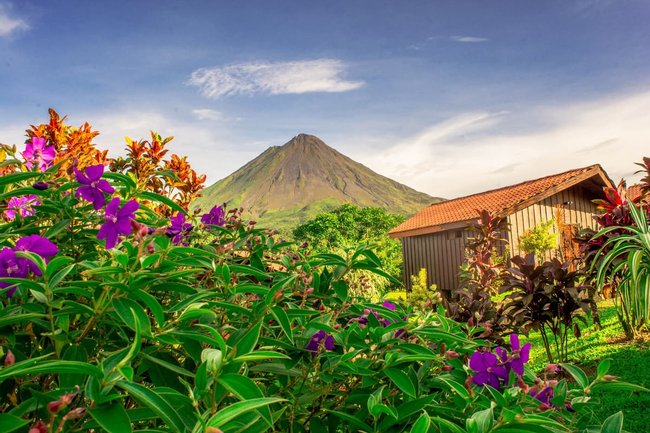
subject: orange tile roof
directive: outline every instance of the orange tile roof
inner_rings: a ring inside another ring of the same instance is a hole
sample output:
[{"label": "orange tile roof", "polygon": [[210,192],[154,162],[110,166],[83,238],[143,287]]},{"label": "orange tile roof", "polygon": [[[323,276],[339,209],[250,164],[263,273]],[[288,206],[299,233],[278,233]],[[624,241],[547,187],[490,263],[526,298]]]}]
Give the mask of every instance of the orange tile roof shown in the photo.
[{"label": "orange tile roof", "polygon": [[641,186],[641,184],[634,184],[627,188],[627,195],[630,199],[634,201],[642,195]]},{"label": "orange tile roof", "polygon": [[467,222],[478,219],[477,210],[487,210],[495,214],[504,216],[519,210],[518,206],[527,207],[526,203],[539,201],[555,193],[558,188],[565,189],[594,176],[600,176],[603,183],[611,186],[611,182],[601,167],[597,164],[590,166],[572,170],[538,179],[526,181],[518,184],[441,202],[433,204],[423,209],[402,224],[392,229],[389,233],[391,237],[405,237],[437,232],[467,225]]}]

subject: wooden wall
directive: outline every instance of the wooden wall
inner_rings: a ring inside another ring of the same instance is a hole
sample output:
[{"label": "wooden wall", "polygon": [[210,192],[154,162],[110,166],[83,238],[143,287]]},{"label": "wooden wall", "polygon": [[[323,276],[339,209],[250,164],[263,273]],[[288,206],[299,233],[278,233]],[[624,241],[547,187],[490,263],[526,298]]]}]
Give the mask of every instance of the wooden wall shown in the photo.
[{"label": "wooden wall", "polygon": [[404,266],[404,277],[407,290],[411,288],[410,275],[418,275],[420,268],[427,269],[428,286],[435,283],[440,290],[451,290],[457,288],[459,281],[458,276],[459,268],[463,262],[465,244],[468,237],[468,231],[459,229],[425,235],[402,238]]},{"label": "wooden wall", "polygon": [[[464,260],[464,248],[467,238],[473,236],[469,230],[455,229],[449,231],[417,236],[402,238],[404,265],[404,276],[406,287],[410,290],[410,275],[417,275],[421,268],[427,269],[428,284],[436,284],[440,290],[451,290],[457,288],[459,284],[459,268]],[[510,255],[517,255],[521,253],[518,248],[519,238],[525,231],[555,217],[556,205],[565,203],[564,208],[564,224],[575,224],[582,228],[590,227],[596,228],[593,218],[595,211],[595,205],[589,201],[593,198],[593,193],[586,192],[582,187],[576,186],[558,193],[509,216],[510,232],[507,236]]]},{"label": "wooden wall", "polygon": [[[540,224],[555,218],[557,206],[562,205],[564,212],[564,224],[576,224],[580,228],[597,228],[593,216],[597,207],[591,202],[592,196],[581,187],[577,186],[558,193],[550,197],[512,214],[507,218],[510,225],[509,246],[511,256],[526,254],[519,249],[519,237],[528,230]],[[557,229],[554,224],[551,230],[557,234]],[[553,253],[548,253],[546,260],[552,257]]]}]

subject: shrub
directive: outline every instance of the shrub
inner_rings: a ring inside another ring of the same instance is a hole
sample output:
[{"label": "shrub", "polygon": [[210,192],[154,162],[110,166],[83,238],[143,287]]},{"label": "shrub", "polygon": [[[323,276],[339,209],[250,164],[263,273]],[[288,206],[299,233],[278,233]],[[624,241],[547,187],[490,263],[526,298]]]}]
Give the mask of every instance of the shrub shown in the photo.
[{"label": "shrub", "polygon": [[519,248],[527,254],[534,253],[541,262],[546,253],[556,248],[557,246],[557,235],[551,231],[552,228],[555,223],[554,220],[549,220],[538,225],[526,231],[519,239]]},{"label": "shrub", "polygon": [[484,210],[479,212],[480,217],[479,222],[473,228],[475,236],[468,241],[466,247],[466,262],[461,269],[461,288],[452,292],[452,296],[446,303],[445,308],[449,316],[455,320],[476,325],[481,324],[492,326],[497,312],[490,296],[498,290],[500,273],[503,268],[503,261],[499,259],[499,251],[505,241],[502,237],[507,227],[507,221],[503,218],[497,217]]},{"label": "shrub", "polygon": [[578,272],[569,270],[572,262],[561,263],[555,258],[536,267],[533,254],[524,257],[517,256],[512,259],[513,266],[504,275],[504,284],[500,291],[507,294],[499,308],[499,323],[506,329],[527,332],[531,329],[539,330],[544,344],[549,362],[560,361],[567,361],[568,345],[568,333],[573,332],[577,339],[580,335],[580,329],[577,320],[585,321],[579,314],[581,310],[587,315],[595,305],[589,286],[580,284],[582,275]]},{"label": "shrub", "polygon": [[[185,213],[175,198],[156,193],[129,171],[121,173],[106,171],[104,164],[71,165],[69,171],[49,155],[50,138],[36,141],[47,157],[22,156],[6,145],[3,168],[12,167],[0,180],[0,198],[6,205],[13,198],[28,198],[13,205],[0,228],[0,341],[3,364],[0,374],[0,425],[5,433],[29,430],[33,433],[104,432],[191,433],[277,432],[453,432],[524,431],[557,432],[583,431],[600,420],[590,409],[589,392],[597,387],[641,388],[607,379],[605,363],[598,369],[598,377],[591,383],[579,368],[563,366],[579,385],[570,391],[562,379],[551,387],[555,395],[547,404],[548,390],[535,390],[535,377],[518,367],[525,362],[524,348],[496,349],[499,359],[494,361],[484,340],[468,338],[466,327],[432,312],[417,317],[394,303],[372,304],[351,297],[343,276],[358,269],[384,274],[376,255],[366,247],[355,248],[345,257],[330,253],[312,254],[295,245],[278,240],[275,233],[241,220],[241,212],[216,206],[198,220]],[[487,361],[511,372],[512,380],[499,379],[499,389],[484,386],[475,376],[489,369]],[[74,135],[64,124],[57,139],[64,141]],[[170,181],[164,173],[156,173],[162,183]],[[607,424],[618,423],[621,415],[614,415]],[[161,204],[171,210],[156,212]]]},{"label": "shrub", "polygon": [[411,279],[411,289],[406,296],[406,304],[412,306],[415,311],[423,313],[428,311],[435,310],[436,305],[442,305],[442,297],[435,284],[428,286],[427,283],[427,272],[425,268],[421,268],[417,276],[412,274]]}]

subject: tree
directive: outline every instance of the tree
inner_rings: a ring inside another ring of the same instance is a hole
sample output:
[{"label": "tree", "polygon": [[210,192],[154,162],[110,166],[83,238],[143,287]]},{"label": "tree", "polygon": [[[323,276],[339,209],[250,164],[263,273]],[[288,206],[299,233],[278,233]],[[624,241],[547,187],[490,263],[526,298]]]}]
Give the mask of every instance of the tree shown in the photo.
[{"label": "tree", "polygon": [[344,247],[361,244],[373,244],[377,255],[381,260],[387,272],[397,278],[401,278],[402,264],[401,243],[397,240],[389,238],[388,231],[405,220],[404,216],[388,212],[382,208],[372,207],[360,208],[351,204],[344,204],[332,211],[319,214],[312,219],[296,227],[292,232],[295,239],[300,242],[307,242],[314,251],[321,252],[340,249]]}]

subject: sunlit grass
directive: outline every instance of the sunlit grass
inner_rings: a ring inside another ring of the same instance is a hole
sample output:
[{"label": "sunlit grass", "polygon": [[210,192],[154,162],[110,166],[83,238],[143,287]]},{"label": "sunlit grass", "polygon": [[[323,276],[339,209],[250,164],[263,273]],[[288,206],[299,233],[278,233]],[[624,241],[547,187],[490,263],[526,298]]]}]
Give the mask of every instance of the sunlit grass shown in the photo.
[{"label": "sunlit grass", "polygon": [[[620,380],[637,384],[650,388],[650,338],[640,339],[633,341],[626,340],[624,332],[618,321],[613,303],[606,300],[599,305],[602,327],[599,331],[590,319],[587,326],[581,326],[582,334],[581,338],[569,337],[569,361],[580,366],[593,377],[598,362],[607,358],[611,358],[612,364],[609,374],[620,376]],[[650,393],[638,393],[614,391],[609,391],[605,394],[595,392],[592,397],[601,401],[602,405],[601,413],[605,416],[623,410],[625,418],[624,430],[637,433],[650,432]],[[542,370],[548,362],[539,332],[532,332],[527,340],[532,343],[530,366],[536,371]]]}]

